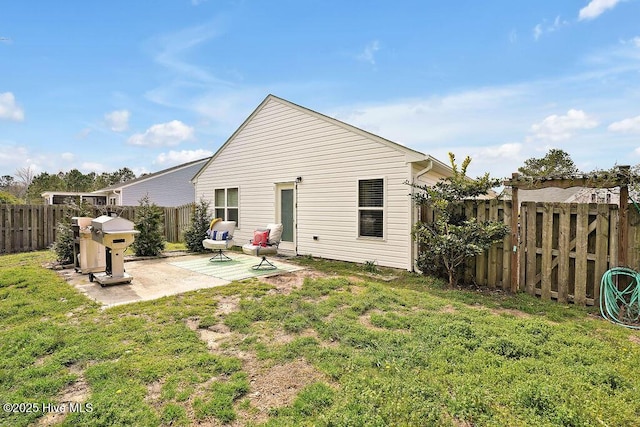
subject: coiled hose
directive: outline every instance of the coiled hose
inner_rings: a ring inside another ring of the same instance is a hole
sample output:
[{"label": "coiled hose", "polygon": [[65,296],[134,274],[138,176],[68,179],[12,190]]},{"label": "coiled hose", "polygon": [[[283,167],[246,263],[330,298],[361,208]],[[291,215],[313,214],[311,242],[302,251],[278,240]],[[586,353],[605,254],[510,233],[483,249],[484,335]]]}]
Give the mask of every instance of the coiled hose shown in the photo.
[{"label": "coiled hose", "polygon": [[[600,295],[600,311],[602,316],[612,322],[633,329],[640,329],[640,274],[632,269],[624,267],[616,267],[605,272],[601,280]],[[616,278],[617,275],[631,277],[631,282],[623,291],[619,290]]]}]

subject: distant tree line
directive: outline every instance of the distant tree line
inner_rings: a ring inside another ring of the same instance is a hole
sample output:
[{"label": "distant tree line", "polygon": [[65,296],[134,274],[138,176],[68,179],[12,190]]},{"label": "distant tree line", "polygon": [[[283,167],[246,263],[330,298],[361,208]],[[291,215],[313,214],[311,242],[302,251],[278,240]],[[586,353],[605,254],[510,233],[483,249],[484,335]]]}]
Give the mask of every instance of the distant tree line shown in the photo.
[{"label": "distant tree line", "polygon": [[17,171],[15,177],[8,175],[0,176],[0,203],[39,203],[42,199],[41,194],[46,191],[83,192],[91,192],[137,178],[131,169],[126,167],[113,172],[104,172],[99,174],[94,172],[84,174],[77,169],[73,169],[67,172],[61,172],[54,174],[43,172],[34,176],[31,168],[22,168]]}]

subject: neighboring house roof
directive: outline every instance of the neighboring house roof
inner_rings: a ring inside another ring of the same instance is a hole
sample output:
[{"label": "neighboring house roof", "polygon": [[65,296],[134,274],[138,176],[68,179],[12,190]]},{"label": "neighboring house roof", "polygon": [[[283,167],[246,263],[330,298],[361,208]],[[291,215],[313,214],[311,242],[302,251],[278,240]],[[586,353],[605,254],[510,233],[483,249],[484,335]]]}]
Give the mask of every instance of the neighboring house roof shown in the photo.
[{"label": "neighboring house roof", "polygon": [[424,167],[431,167],[436,171],[444,175],[450,175],[452,171],[451,167],[431,156],[417,151],[364,130],[318,112],[291,102],[273,95],[269,94],[260,104],[207,162],[202,167],[193,178],[191,182],[195,182],[201,174],[218,156],[225,148],[247,125],[270,100],[274,100],[281,103],[343,128],[390,147],[406,155],[407,162],[416,163]]},{"label": "neighboring house roof", "polygon": [[93,193],[103,193],[120,189],[125,188],[131,185],[135,184],[161,176],[199,163],[203,163],[210,159],[209,157],[201,159],[182,164],[153,173],[142,176],[125,182],[119,183],[94,191]]},{"label": "neighboring house roof", "polygon": [[[602,203],[619,204],[620,187],[606,188],[576,187],[571,187],[566,189],[550,187],[549,188],[530,190],[518,189],[518,196],[519,202],[549,202],[572,203]],[[506,187],[500,197],[509,200],[511,199],[511,188]],[[640,200],[640,193],[630,189],[630,197],[634,200]]]},{"label": "neighboring house roof", "polygon": [[520,202],[564,202],[571,198],[584,189],[583,187],[571,187],[566,189],[560,188],[549,188],[530,190],[518,189],[518,198]]}]

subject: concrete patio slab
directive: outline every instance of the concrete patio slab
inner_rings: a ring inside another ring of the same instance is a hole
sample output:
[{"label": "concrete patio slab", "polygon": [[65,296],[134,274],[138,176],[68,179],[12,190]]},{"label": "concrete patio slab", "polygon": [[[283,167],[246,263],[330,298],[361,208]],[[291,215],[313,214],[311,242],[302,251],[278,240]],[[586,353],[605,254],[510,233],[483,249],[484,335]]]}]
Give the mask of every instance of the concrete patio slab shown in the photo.
[{"label": "concrete patio slab", "polygon": [[[93,300],[106,307],[135,302],[150,300],[195,290],[225,285],[231,281],[198,273],[180,268],[169,263],[172,258],[157,259],[125,262],[126,272],[132,275],[134,280],[129,284],[120,284],[103,287],[95,282],[90,282],[88,274],[81,274],[71,270],[63,270],[62,273],[70,284]],[[205,257],[204,255],[190,255],[179,258],[184,260],[195,259]]]},{"label": "concrete patio slab", "polygon": [[[175,257],[127,261],[125,265],[126,272],[134,277],[130,284],[117,284],[103,287],[97,282],[90,282],[88,274],[81,274],[72,269],[61,270],[60,274],[73,286],[89,298],[101,304],[104,308],[118,305],[150,300],[191,291],[225,285],[230,283],[236,277],[223,278],[214,276],[210,267],[204,270],[185,268],[191,265],[207,265],[211,254],[189,255]],[[263,276],[281,274],[300,269],[300,267],[286,264],[278,259],[277,263],[281,268]],[[247,257],[241,254],[232,254],[237,257]],[[216,268],[214,263],[212,268]]]}]

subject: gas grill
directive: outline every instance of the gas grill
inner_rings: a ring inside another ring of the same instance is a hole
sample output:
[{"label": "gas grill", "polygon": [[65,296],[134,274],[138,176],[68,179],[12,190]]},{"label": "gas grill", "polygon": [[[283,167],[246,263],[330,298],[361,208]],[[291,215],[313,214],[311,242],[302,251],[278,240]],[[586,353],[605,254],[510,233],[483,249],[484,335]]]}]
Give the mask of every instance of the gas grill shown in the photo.
[{"label": "gas grill", "polygon": [[130,283],[133,277],[124,271],[124,251],[135,241],[135,235],[140,232],[134,229],[134,223],[123,218],[105,215],[96,218],[91,221],[91,234],[93,241],[99,243],[105,247],[106,268],[104,272],[100,273],[90,273],[89,276],[90,281],[95,280],[103,286],[108,285],[124,283]]},{"label": "gas grill", "polygon": [[73,217],[71,227],[73,232],[74,242],[74,266],[76,271],[85,274],[95,272],[101,272],[105,270],[106,261],[105,260],[105,249],[100,243],[96,242],[92,239],[91,226],[92,217]]}]

